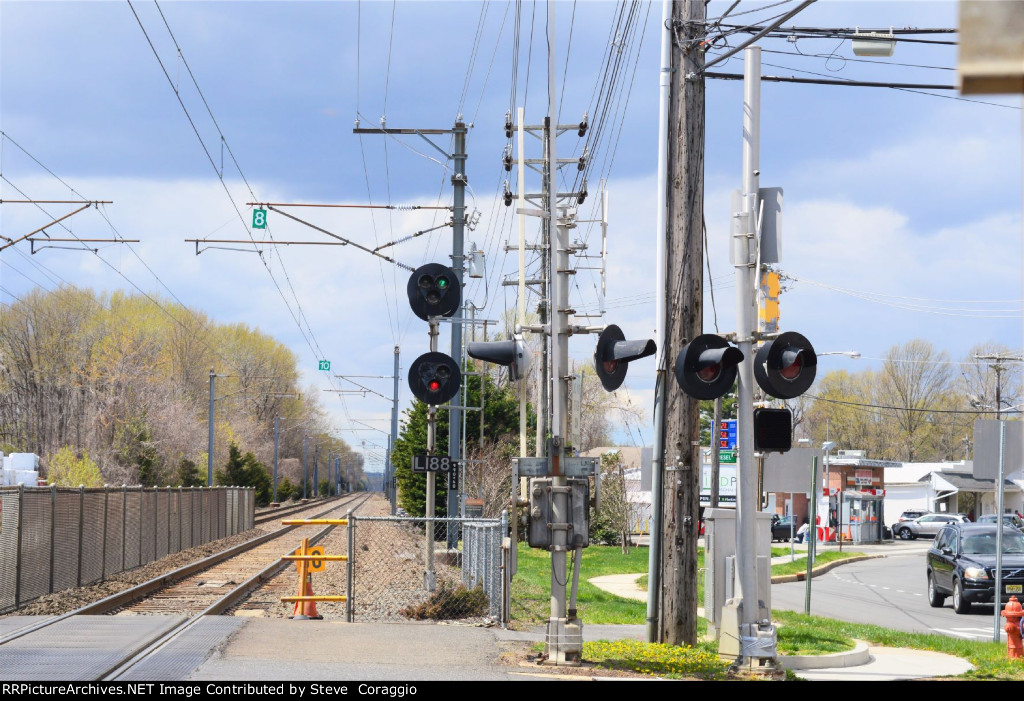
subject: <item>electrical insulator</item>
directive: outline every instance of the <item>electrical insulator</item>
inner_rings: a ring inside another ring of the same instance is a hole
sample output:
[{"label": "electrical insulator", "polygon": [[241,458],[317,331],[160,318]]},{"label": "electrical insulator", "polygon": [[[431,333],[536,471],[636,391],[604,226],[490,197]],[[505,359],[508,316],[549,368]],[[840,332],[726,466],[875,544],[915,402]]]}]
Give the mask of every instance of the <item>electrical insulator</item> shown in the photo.
[{"label": "electrical insulator", "polygon": [[503,156],[503,165],[506,172],[510,172],[512,165],[512,156],[510,147],[506,146]]},{"label": "electrical insulator", "polygon": [[577,201],[579,205],[582,205],[588,195],[587,185],[584,181],[582,188],[577,197]]},{"label": "electrical insulator", "polygon": [[512,138],[512,128],[511,113],[506,111],[505,120],[505,133],[507,138]]},{"label": "electrical insulator", "polygon": [[587,113],[585,113],[582,120],[579,125],[578,136],[581,137],[585,136],[588,128],[588,117]]},{"label": "electrical insulator", "polygon": [[504,193],[503,195],[504,199],[504,203],[506,207],[511,206],[512,202],[513,196],[509,188],[507,179],[504,183]]}]

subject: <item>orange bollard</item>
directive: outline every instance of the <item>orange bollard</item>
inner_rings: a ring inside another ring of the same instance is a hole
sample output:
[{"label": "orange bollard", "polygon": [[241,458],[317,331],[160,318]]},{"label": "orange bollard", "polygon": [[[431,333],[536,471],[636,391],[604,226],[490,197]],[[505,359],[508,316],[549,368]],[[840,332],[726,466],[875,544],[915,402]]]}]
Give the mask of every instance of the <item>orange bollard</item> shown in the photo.
[{"label": "orange bollard", "polygon": [[1024,610],[1015,596],[1011,596],[1004,609],[1000,614],[1007,619],[1004,629],[1007,634],[1007,650],[1008,658],[1013,659],[1018,659],[1022,657],[1022,643],[1021,620],[1024,615]]}]

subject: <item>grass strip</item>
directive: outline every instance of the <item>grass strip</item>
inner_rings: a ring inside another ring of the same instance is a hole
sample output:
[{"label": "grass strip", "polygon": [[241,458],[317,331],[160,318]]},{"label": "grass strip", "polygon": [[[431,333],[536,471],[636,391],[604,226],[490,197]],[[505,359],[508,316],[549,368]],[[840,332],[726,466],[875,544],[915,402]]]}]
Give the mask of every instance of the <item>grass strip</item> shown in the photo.
[{"label": "grass strip", "polygon": [[874,625],[851,623],[815,616],[809,616],[794,612],[775,610],[772,617],[779,626],[780,642],[786,629],[809,628],[816,630],[825,638],[861,639],[875,645],[933,651],[949,654],[968,660],[976,668],[956,678],[966,679],[1020,681],[1024,680],[1024,660],[1014,660],[1007,658],[1005,644],[954,638],[935,634],[911,633],[897,631]]},{"label": "grass strip", "polygon": [[717,644],[701,642],[695,647],[642,642],[634,640],[584,642],[583,658],[601,668],[626,670],[643,674],[673,679],[685,679],[718,680],[727,678],[729,663],[718,658]]},{"label": "grass strip", "polygon": [[[772,566],[771,571],[772,576],[788,575],[806,572],[806,554],[791,562],[780,563]],[[832,562],[839,561],[855,557],[862,557],[865,553],[845,551],[843,552],[834,551],[818,552],[815,558],[814,568]]]}]

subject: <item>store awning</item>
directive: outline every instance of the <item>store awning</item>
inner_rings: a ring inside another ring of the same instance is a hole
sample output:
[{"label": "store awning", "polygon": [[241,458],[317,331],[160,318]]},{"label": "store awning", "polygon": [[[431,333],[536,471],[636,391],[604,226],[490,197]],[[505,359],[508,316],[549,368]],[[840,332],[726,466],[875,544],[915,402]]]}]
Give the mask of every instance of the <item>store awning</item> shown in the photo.
[{"label": "store awning", "polygon": [[[995,493],[996,480],[992,479],[975,478],[972,473],[942,471],[929,473],[921,481],[930,480],[934,490],[938,492],[944,492],[948,495],[961,491],[966,492]],[[1004,492],[1020,492],[1021,488],[1012,481],[1004,480]]]}]

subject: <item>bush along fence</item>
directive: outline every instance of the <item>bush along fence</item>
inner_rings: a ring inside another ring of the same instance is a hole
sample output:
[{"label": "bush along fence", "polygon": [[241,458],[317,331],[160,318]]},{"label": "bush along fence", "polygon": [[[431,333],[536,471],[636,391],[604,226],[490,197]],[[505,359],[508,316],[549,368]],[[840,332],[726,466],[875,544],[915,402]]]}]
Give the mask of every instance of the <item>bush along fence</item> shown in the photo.
[{"label": "bush along fence", "polygon": [[22,487],[0,488],[0,613],[6,613],[47,594],[98,582],[111,575],[136,568],[167,555],[248,530],[254,526],[255,496],[252,487],[177,488],[107,487],[102,488]]},{"label": "bush along fence", "polygon": [[[450,620],[483,617],[505,627],[509,617],[509,544],[504,536],[508,530],[507,515],[499,519],[416,518],[402,517],[349,517],[349,565],[352,574],[349,584],[349,620],[370,621]],[[448,529],[457,529],[456,548],[446,549]],[[428,528],[434,537],[427,538]]]}]

